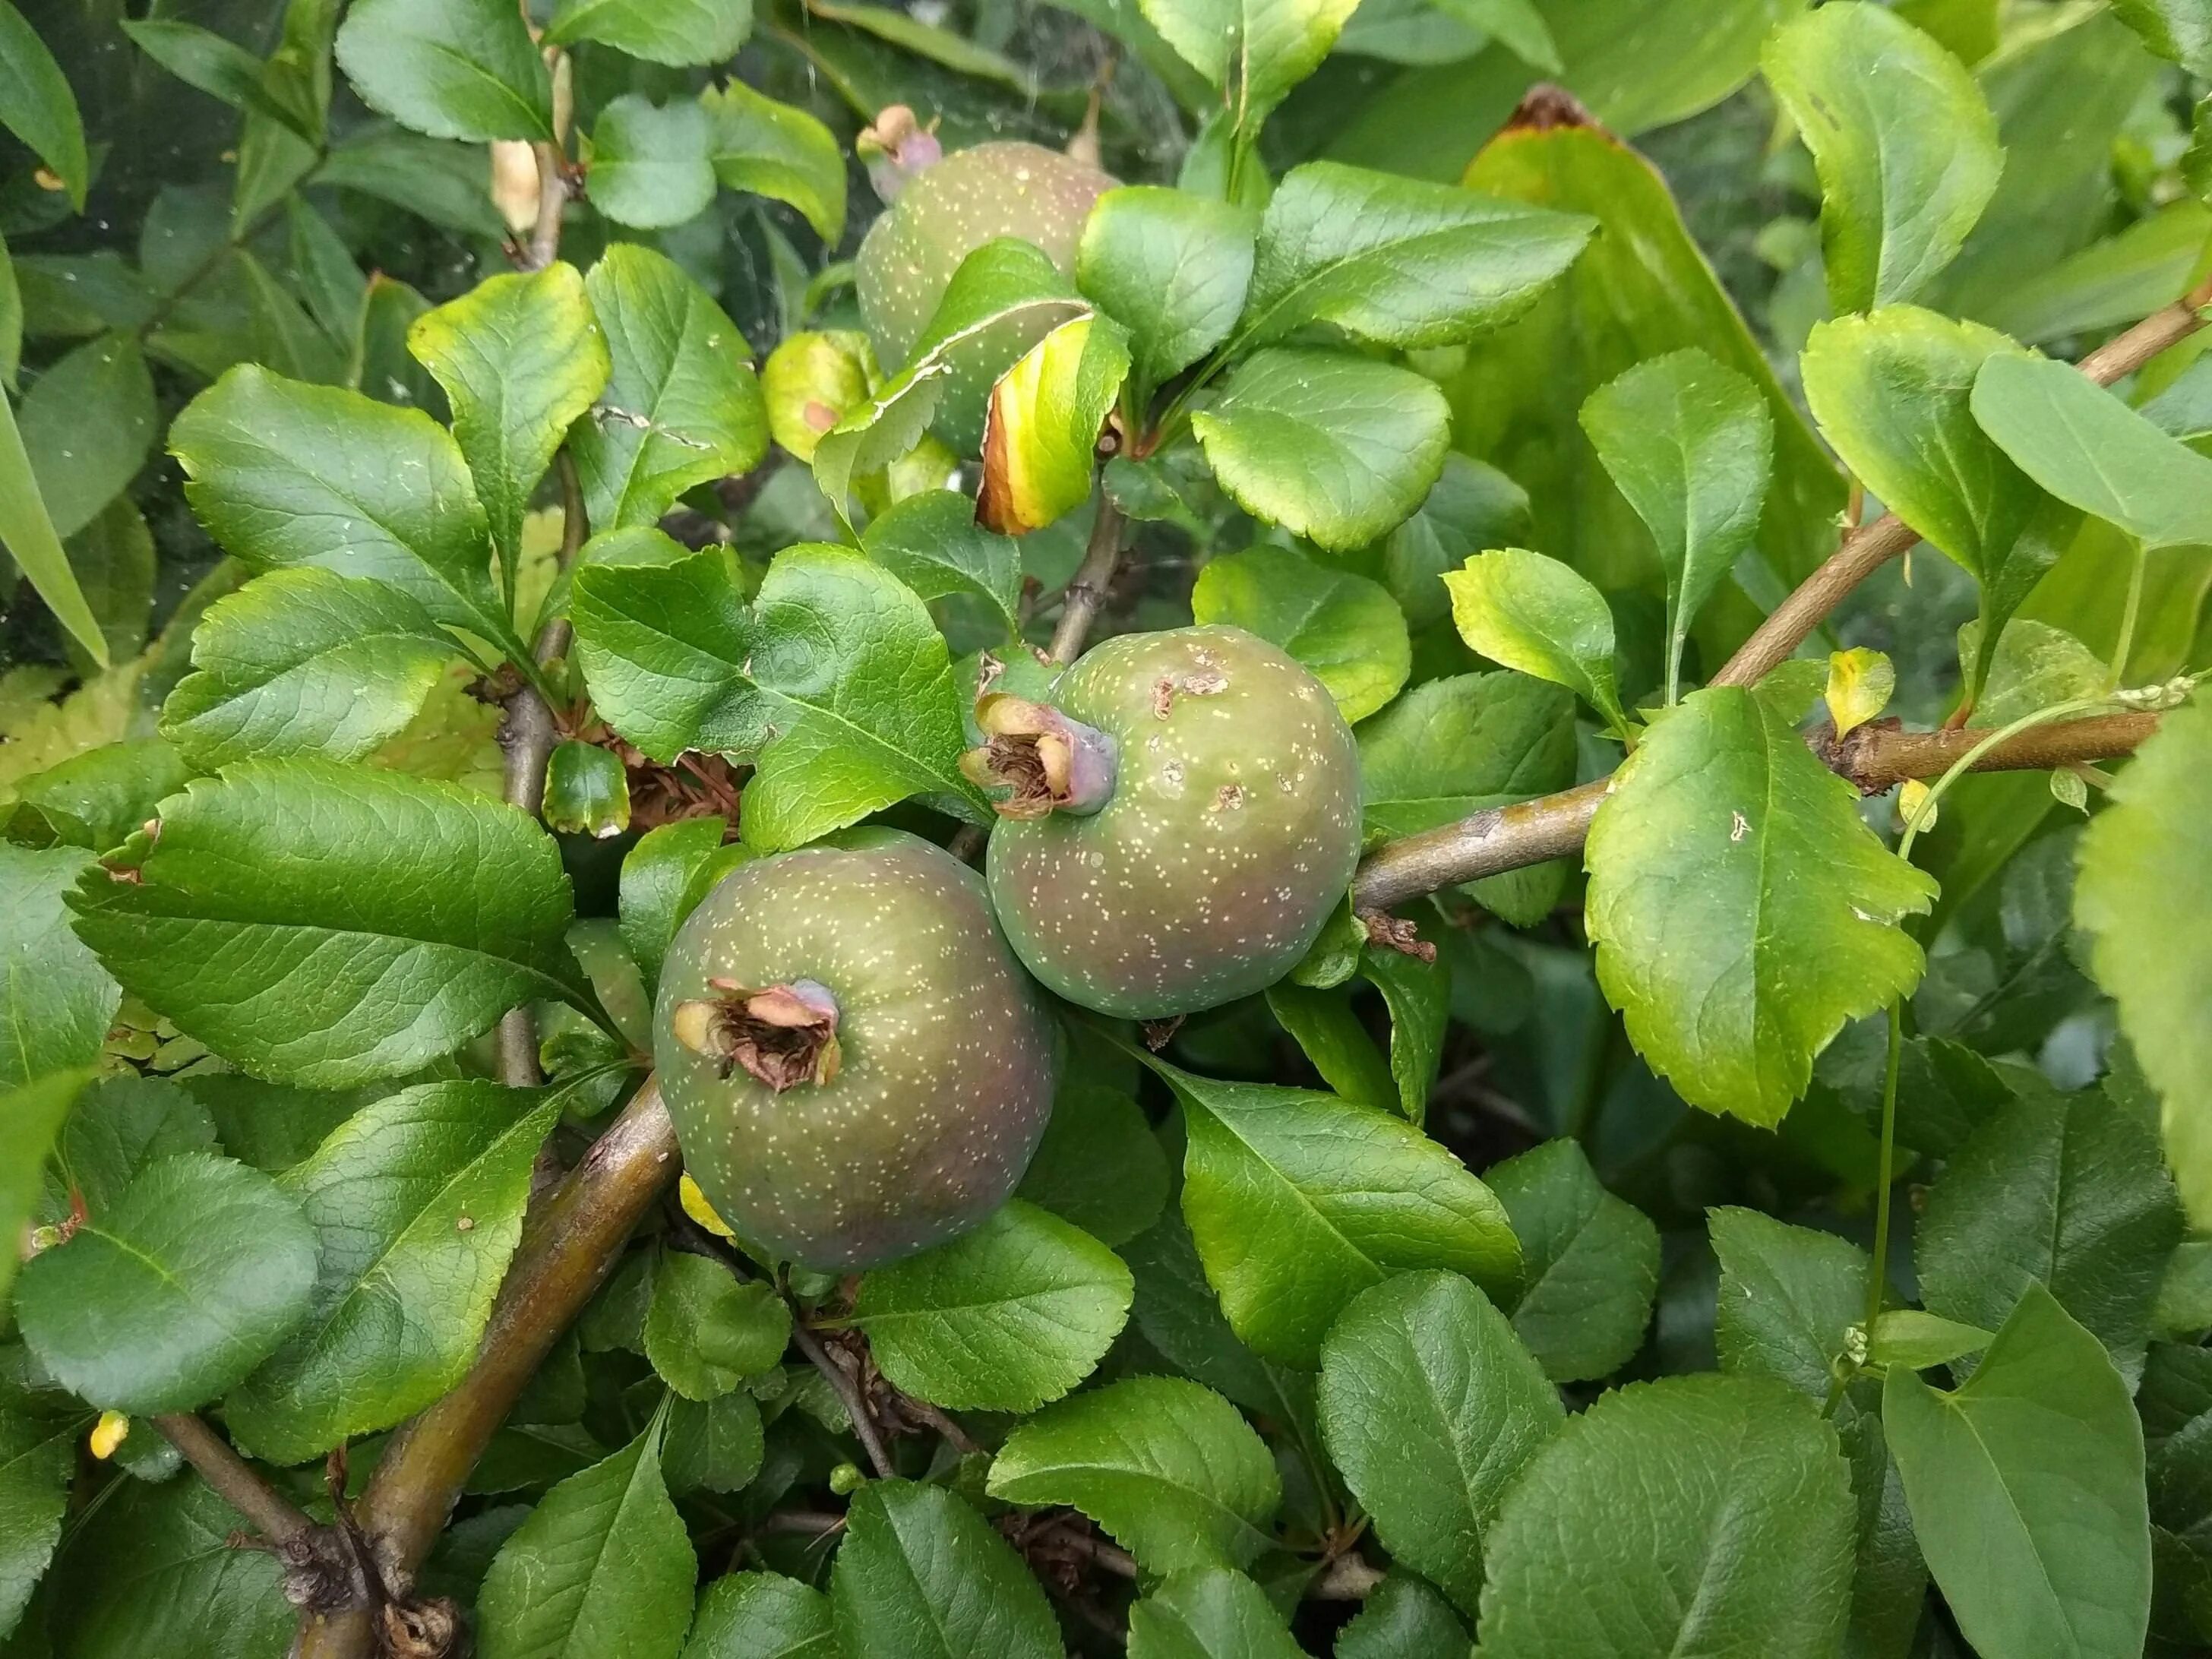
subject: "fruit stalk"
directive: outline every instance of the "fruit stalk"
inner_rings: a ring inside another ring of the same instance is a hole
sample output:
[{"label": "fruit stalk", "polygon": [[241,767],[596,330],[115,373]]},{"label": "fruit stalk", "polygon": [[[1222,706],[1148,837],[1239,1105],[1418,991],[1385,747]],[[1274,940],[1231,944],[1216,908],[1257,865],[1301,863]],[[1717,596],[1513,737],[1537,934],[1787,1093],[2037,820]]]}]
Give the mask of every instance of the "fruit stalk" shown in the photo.
[{"label": "fruit stalk", "polygon": [[1048,654],[1051,663],[1066,665],[1080,654],[1117,569],[1122,550],[1125,520],[1121,513],[1100,490],[1097,510],[1083,561],[1066,586],[1062,612],[1053,637]]}]

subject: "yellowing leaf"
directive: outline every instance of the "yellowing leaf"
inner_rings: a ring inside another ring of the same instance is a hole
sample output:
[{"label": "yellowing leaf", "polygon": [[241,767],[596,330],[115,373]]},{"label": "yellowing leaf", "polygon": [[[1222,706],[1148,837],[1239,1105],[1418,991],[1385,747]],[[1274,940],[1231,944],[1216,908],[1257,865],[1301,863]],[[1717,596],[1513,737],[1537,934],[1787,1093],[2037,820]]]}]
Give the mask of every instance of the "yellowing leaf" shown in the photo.
[{"label": "yellowing leaf", "polygon": [[1894,689],[1896,677],[1893,662],[1883,653],[1867,647],[1856,647],[1831,654],[1824,699],[1838,738],[1881,714]]},{"label": "yellowing leaf", "polygon": [[687,1172],[679,1180],[678,1194],[681,1206],[685,1214],[701,1227],[725,1239],[735,1239],[734,1231],[713,1207],[696,1182]]},{"label": "yellowing leaf", "polygon": [[977,503],[977,520],[992,531],[1016,535],[1048,525],[1082,502],[1090,493],[1097,441],[1130,367],[1127,332],[1108,319],[1087,315],[1059,325],[1022,357],[993,387],[987,414],[983,447],[984,477]]}]

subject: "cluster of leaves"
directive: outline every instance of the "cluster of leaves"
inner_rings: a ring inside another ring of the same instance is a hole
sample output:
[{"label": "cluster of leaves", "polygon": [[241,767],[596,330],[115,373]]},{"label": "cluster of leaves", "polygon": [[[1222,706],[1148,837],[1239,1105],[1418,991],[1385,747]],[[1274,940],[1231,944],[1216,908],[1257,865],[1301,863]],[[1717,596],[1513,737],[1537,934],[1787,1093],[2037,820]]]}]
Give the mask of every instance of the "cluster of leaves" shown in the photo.
[{"label": "cluster of leaves", "polygon": [[[2212,557],[2212,386],[2187,327],[2117,391],[2063,360],[2200,279],[2212,221],[2186,112],[2212,30],[2186,0],[2078,9],[1989,5],[1505,0],[1080,8],[1133,62],[1092,96],[1115,166],[1148,167],[1164,114],[1182,170],[1102,197],[1069,269],[1011,239],[969,252],[905,362],[879,365],[847,297],[845,130],[897,93],[961,136],[1079,112],[979,10],[969,34],[845,0],[752,16],[738,0],[562,0],[533,25],[502,0],[289,0],[261,54],[181,20],[131,23],[129,52],[235,112],[232,182],[127,197],[43,33],[0,3],[0,120],[27,150],[0,229],[54,242],[1,263],[0,529],[73,668],[10,671],[0,759],[0,1228],[27,1246],[0,1255],[0,1625],[9,1656],[273,1655],[295,1624],[274,1558],[223,1547],[236,1517],[178,1462],[156,1419],[205,1409],[271,1486],[327,1516],[316,1464],[343,1449],[358,1499],[392,1432],[468,1376],[524,1237],[541,1148],[573,1162],[642,1077],[653,991],[674,930],[724,872],[882,813],[942,836],[992,817],[958,763],[980,683],[1042,695],[1037,598],[1066,584],[1081,536],[1135,527],[1126,622],[1240,625],[1310,666],[1356,727],[1372,846],[1613,776],[1583,857],[1483,876],[1407,905],[1434,961],[1372,943],[1348,906],[1288,981],[1182,1028],[1162,1059],[1072,1018],[1070,1075],[1020,1192],[973,1233],[849,1282],[750,1257],[691,1192],[655,1211],[492,1432],[412,1590],[456,1598],[487,1655],[1132,1654],[1144,1659],[1548,1655],[2136,1652],[2212,1640],[2212,708],[2189,697]],[[1759,228],[1761,344],[1653,167],[1556,91],[1488,137],[1540,70],[1623,133],[1742,107],[1796,136],[1772,172],[1809,207]],[[1802,729],[1875,730],[1889,706],[1991,738],[2084,713],[2158,714],[2124,770],[1921,781],[1896,843]],[[1941,555],[1753,686],[1717,668],[1834,544],[1849,477]],[[518,794],[464,685],[492,704],[538,701],[562,741]],[[157,556],[205,536],[224,556],[148,643]],[[133,257],[73,235],[71,215],[106,188],[139,205]],[[520,1007],[548,1082],[496,1060],[489,1032]]]}]

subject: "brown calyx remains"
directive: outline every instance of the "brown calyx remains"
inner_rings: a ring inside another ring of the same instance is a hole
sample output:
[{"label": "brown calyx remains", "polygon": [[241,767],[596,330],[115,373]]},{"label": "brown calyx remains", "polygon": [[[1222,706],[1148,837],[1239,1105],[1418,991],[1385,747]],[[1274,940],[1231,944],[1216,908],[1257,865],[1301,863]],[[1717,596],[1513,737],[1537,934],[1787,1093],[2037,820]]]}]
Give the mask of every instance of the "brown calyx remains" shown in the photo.
[{"label": "brown calyx remains", "polygon": [[755,989],[723,977],[708,980],[717,996],[678,1003],[671,1018],[673,1034],[683,1045],[718,1063],[722,1078],[740,1068],[776,1093],[803,1083],[828,1084],[836,1078],[841,1066],[837,1006],[825,986],[805,980]]},{"label": "brown calyx remains", "polygon": [[1054,708],[1003,694],[989,694],[978,700],[975,717],[987,741],[962,757],[963,773],[981,787],[1009,791],[993,804],[1001,817],[1021,819],[1040,818],[1057,810],[1080,815],[1097,811],[1113,794],[1118,748],[1109,735],[1070,719]]}]

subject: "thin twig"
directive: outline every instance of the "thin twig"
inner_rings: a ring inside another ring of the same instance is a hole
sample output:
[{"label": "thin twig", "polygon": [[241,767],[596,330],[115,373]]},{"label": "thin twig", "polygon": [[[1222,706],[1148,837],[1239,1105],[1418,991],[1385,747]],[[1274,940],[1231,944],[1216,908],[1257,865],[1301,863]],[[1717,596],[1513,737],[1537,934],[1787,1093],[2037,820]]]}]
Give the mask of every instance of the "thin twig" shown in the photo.
[{"label": "thin twig", "polygon": [[[559,735],[554,714],[537,690],[526,683],[504,700],[499,740],[504,755],[503,795],[507,803],[536,817],[541,811],[548,764]],[[498,1028],[499,1070],[501,1081],[512,1087],[535,1087],[542,1081],[538,1063],[538,1036],[532,1008],[526,1002],[503,1015]],[[574,460],[564,446],[556,454],[556,464],[562,493],[563,522],[557,567],[566,570],[588,535],[588,520]],[[565,617],[548,621],[540,629],[532,653],[542,667],[566,653],[572,631]]]},{"label": "thin twig", "polygon": [[[403,1586],[428,1553],[478,1457],[551,1347],[608,1275],[637,1223],[678,1171],[678,1147],[656,1083],[650,1079],[544,1204],[527,1218],[522,1242],[501,1285],[473,1366],[459,1385],[392,1435],[357,1513],[396,1583]],[[366,1618],[346,1615],[303,1625],[296,1659],[368,1659],[373,1639]]]},{"label": "thin twig", "polygon": [[[1447,886],[1576,854],[1612,784],[1609,777],[1524,803],[1482,811],[1463,820],[1386,844],[1364,861],[1352,885],[1355,906],[1383,910]],[[1939,776],[1966,750],[1989,735],[1979,729],[1909,733],[1886,724],[1858,728],[1839,744],[1825,726],[1807,738],[1823,762],[1868,793],[1878,793],[1905,779]],[[2046,769],[2130,753],[2157,726],[2154,714],[2120,714],[2036,728],[1979,757],[1975,770]]]},{"label": "thin twig", "polygon": [[[1711,684],[1751,685],[1796,652],[1852,589],[1886,562],[1908,550],[1919,538],[1918,533],[1891,513],[1846,535],[1838,550],[1771,612],[1711,681]],[[2200,308],[2212,304],[2212,279],[2179,301],[2154,313],[2081,360],[2076,366],[2087,377],[2104,386],[2119,380],[2203,326]]]},{"label": "thin twig", "polygon": [[279,1544],[316,1529],[310,1517],[272,1487],[205,1421],[192,1413],[179,1413],[154,1416],[153,1425],[233,1509],[252,1523],[273,1543]]},{"label": "thin twig", "polygon": [[895,1472],[885,1445],[855,1379],[830,1355],[817,1336],[795,1314],[793,1332],[793,1341],[830,1384],[845,1407],[877,1476],[889,1479]]},{"label": "thin twig", "polygon": [[1083,560],[1066,588],[1063,609],[1050,646],[1048,659],[1057,665],[1069,664],[1081,653],[1117,568],[1122,551],[1125,526],[1124,515],[1101,490],[1097,512]]}]

